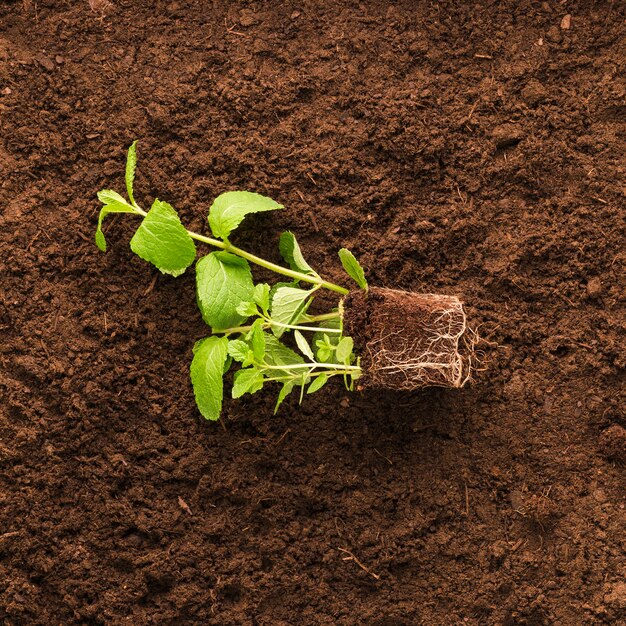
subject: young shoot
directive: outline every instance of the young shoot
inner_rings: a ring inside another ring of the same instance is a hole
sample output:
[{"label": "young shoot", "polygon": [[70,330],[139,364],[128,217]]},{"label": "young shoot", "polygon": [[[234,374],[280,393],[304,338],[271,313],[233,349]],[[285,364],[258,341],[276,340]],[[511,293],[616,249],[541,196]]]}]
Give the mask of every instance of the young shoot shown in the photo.
[{"label": "young shoot", "polygon": [[[228,191],[218,196],[209,209],[208,222],[212,238],[189,230],[181,222],[175,208],[156,198],[147,212],[137,203],[133,188],[137,158],[135,141],[128,150],[125,177],[127,199],[115,191],[103,190],[97,194],[103,205],[99,214],[95,238],[98,248],[106,251],[106,240],[102,228],[104,218],[111,213],[126,213],[142,218],[129,244],[133,252],[159,269],[162,273],[179,277],[196,261],[198,242],[216,249],[198,258],[195,266],[197,303],[203,319],[213,332],[194,345],[190,373],[198,410],[208,420],[217,420],[221,414],[225,374],[234,369],[232,398],[259,392],[267,383],[280,385],[275,411],[291,392],[298,390],[301,402],[304,395],[319,391],[332,377],[340,377],[350,391],[362,373],[360,359],[354,352],[354,341],[344,334],[341,301],[334,310],[318,314],[308,312],[318,290],[326,289],[343,296],[350,292],[346,288],[324,279],[305,259],[293,233],[284,231],[279,240],[279,251],[287,266],[275,264],[241,249],[232,243],[231,237],[247,214],[283,209],[282,205],[262,195],[246,191]],[[368,289],[363,270],[352,253],[343,248],[338,254],[346,272],[364,292]],[[260,266],[281,276],[281,281],[272,285],[254,282],[251,265]]]}]

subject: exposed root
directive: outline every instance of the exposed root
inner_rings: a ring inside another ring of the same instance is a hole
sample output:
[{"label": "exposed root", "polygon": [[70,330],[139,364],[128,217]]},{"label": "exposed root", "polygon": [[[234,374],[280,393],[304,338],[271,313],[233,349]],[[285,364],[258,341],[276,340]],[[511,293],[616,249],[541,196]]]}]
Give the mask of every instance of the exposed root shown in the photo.
[{"label": "exposed root", "polygon": [[474,365],[477,334],[468,328],[467,319],[462,303],[457,297],[437,294],[419,294],[389,289],[376,288],[368,298],[369,314],[367,318],[366,340],[361,343],[365,386],[403,390],[413,390],[429,386],[456,388],[462,387],[470,380]]}]

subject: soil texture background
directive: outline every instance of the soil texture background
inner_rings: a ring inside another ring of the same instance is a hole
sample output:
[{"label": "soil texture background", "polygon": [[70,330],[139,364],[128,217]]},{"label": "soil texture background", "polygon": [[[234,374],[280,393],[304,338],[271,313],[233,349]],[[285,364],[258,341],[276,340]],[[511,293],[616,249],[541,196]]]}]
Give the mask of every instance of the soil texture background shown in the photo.
[{"label": "soil texture background", "polygon": [[[187,0],[13,0],[0,4],[0,621],[8,626],[65,624],[350,625],[586,625],[626,623],[626,362],[625,11],[622,2],[581,1],[210,2]],[[93,243],[99,188],[122,189],[125,149],[140,139],[136,195],[144,206],[157,196],[176,207],[188,228],[207,233],[206,214],[213,197],[228,189],[254,190],[281,201],[288,210],[248,218],[236,234],[236,243],[277,262],[279,232],[294,230],[309,261],[333,281],[344,281],[336,251],[346,245],[363,261],[371,285],[461,296],[484,339],[485,368],[465,390],[350,394],[331,384],[299,406],[291,397],[273,417],[273,392],[225,403],[222,424],[204,422],[196,410],[188,374],[193,342],[208,333],[195,306],[193,270],[174,280],[133,256],[127,244],[138,223],[131,216],[108,219],[109,252],[101,254]]]}]

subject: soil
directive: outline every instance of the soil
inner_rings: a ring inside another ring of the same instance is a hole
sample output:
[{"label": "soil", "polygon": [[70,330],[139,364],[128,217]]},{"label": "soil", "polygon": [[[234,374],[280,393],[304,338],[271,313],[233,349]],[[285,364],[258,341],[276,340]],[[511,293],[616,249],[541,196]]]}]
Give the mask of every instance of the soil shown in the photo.
[{"label": "soil", "polygon": [[343,328],[345,333],[353,338],[356,354],[360,355],[360,363],[363,374],[358,380],[359,390],[370,388],[410,391],[431,386],[458,388],[467,383],[471,377],[476,333],[468,327],[462,302],[455,296],[436,294],[423,294],[388,288],[372,287],[367,291],[353,291],[343,300]]},{"label": "soil", "polygon": [[[0,580],[0,618],[3,624],[169,624],[568,625],[625,624],[626,486],[623,448],[626,404],[625,8],[614,1],[337,2],[225,3],[184,0],[13,0],[0,4]],[[106,224],[109,251],[102,255],[93,244],[100,188],[122,189],[125,148],[140,139],[136,194],[146,206],[156,195],[176,206],[187,226],[207,233],[206,212],[213,197],[227,189],[252,189],[282,201],[287,211],[248,218],[237,233],[237,243],[278,261],[278,235],[288,228],[296,233],[306,257],[331,280],[346,281],[335,252],[345,245],[363,262],[371,285],[460,296],[489,346],[486,369],[462,390],[350,393],[330,384],[299,406],[291,397],[273,417],[274,393],[226,402],[222,424],[204,422],[195,407],[187,370],[194,341],[208,333],[195,306],[193,273],[167,278],[129,252],[135,218],[117,215]]]}]

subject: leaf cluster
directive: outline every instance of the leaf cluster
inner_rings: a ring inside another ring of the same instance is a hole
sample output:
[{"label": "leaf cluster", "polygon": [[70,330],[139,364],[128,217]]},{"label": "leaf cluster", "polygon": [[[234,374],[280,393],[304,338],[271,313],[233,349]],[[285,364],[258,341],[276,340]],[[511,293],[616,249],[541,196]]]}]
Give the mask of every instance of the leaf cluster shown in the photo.
[{"label": "leaf cluster", "polygon": [[[213,334],[197,342],[194,347],[190,373],[198,408],[204,417],[214,420],[219,418],[222,406],[224,375],[234,366],[232,398],[255,393],[272,381],[281,385],[276,410],[293,389],[300,388],[300,396],[317,391],[333,376],[341,375],[349,389],[360,372],[351,337],[343,336],[339,311],[317,316],[308,315],[316,291],[327,284],[305,259],[294,234],[286,231],[280,236],[279,251],[289,269],[290,282],[254,283],[249,260],[273,269],[278,267],[244,252],[230,243],[230,237],[248,214],[278,210],[284,207],[268,197],[248,191],[228,191],[218,196],[209,209],[208,224],[214,239],[192,233],[184,227],[175,209],[166,202],[156,199],[147,213],[136,203],[133,188],[137,158],[135,141],[128,150],[125,181],[128,200],[112,190],[99,191],[98,198],[103,204],[98,220],[95,242],[102,251],[107,250],[102,226],[104,218],[111,213],[132,213],[143,218],[130,243],[132,251],[167,275],[177,276],[185,272],[196,260],[196,239],[219,248],[198,259],[195,269],[197,303],[203,319]],[[344,269],[360,288],[368,289],[362,267],[350,251],[343,249],[338,253]]]}]

